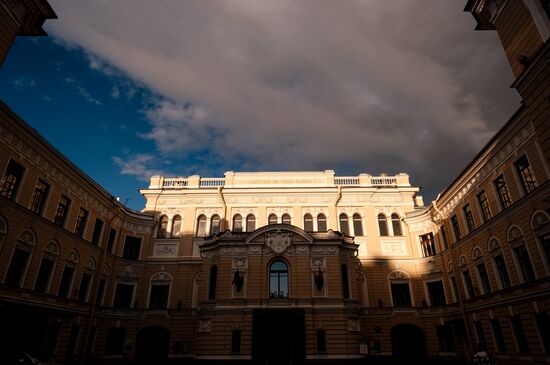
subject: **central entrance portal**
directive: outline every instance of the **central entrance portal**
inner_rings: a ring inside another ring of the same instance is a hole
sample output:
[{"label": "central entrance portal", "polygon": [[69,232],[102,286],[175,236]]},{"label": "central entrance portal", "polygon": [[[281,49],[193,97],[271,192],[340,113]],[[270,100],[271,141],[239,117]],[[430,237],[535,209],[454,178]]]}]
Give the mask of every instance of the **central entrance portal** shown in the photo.
[{"label": "central entrance portal", "polygon": [[253,311],[253,319],[252,356],[254,365],[276,365],[305,364],[306,355],[305,350],[305,320],[304,311],[299,309],[260,309]]}]

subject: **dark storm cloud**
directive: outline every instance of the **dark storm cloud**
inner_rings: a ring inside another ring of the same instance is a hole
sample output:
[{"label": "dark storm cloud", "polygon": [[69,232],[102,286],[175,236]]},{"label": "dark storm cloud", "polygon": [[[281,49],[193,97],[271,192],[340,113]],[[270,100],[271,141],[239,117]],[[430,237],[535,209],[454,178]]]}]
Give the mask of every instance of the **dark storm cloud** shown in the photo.
[{"label": "dark storm cloud", "polygon": [[53,34],[84,49],[165,98],[150,104],[145,112],[151,128],[143,137],[155,141],[159,152],[166,156],[195,152],[207,146],[210,153],[260,169],[335,169],[340,174],[409,172],[416,183],[424,186],[429,198],[447,185],[505,121],[519,103],[508,87],[512,78],[495,32],[474,32],[473,18],[462,11],[464,1],[449,0],[341,1],[304,0],[164,1],[131,0],[80,2],[58,0],[52,2],[61,20],[48,23]]}]

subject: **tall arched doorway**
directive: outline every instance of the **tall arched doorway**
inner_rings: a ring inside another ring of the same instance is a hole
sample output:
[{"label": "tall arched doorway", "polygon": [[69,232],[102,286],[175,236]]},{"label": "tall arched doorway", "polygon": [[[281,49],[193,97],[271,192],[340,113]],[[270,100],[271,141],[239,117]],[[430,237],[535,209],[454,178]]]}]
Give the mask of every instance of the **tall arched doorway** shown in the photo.
[{"label": "tall arched doorway", "polygon": [[136,336],[135,351],[135,360],[136,364],[151,365],[149,364],[161,365],[166,363],[168,358],[170,341],[170,333],[166,328],[158,326],[153,326],[149,327],[146,327],[140,330]]},{"label": "tall arched doorway", "polygon": [[391,331],[391,338],[392,352],[395,358],[399,360],[407,360],[409,364],[421,364],[426,356],[426,347],[424,333],[419,327],[411,324],[401,324],[393,327]]}]

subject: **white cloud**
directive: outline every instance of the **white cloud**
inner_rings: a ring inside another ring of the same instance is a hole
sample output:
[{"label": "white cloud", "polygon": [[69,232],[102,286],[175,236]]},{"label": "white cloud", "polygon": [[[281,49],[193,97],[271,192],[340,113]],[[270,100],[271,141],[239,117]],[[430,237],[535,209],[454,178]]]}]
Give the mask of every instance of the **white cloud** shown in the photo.
[{"label": "white cloud", "polygon": [[336,1],[326,0],[308,0],[160,1],[133,0],[80,2],[57,0],[52,2],[60,19],[46,23],[52,34],[79,45],[91,54],[90,66],[110,74],[115,70],[164,97],[151,103],[143,110],[152,128],[143,137],[154,141],[161,153],[176,156],[205,149],[226,159],[238,159],[257,169],[347,169],[372,173],[405,171],[430,189],[440,189],[463,168],[467,161],[507,119],[518,101],[508,89],[512,76],[494,32],[475,33],[472,17],[462,11],[463,3],[450,0],[383,1],[361,0]]},{"label": "white cloud", "polygon": [[79,95],[83,97],[85,100],[93,104],[95,104],[99,106],[102,105],[102,101],[92,96],[90,93],[79,80],[77,80],[74,78],[70,77],[66,77],[65,80],[68,84],[73,85]]},{"label": "white cloud", "polygon": [[120,167],[122,175],[132,175],[143,181],[149,181],[150,176],[155,175],[161,175],[165,174],[162,167],[169,164],[169,161],[163,160],[154,155],[144,153],[140,154],[129,155],[124,159],[118,156],[113,156],[112,159],[115,164]]}]

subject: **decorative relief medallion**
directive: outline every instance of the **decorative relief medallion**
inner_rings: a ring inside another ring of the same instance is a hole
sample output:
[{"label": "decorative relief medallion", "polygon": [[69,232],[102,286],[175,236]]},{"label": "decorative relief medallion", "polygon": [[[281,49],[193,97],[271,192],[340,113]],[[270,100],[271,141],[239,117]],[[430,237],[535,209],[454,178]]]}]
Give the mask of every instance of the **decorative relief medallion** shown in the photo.
[{"label": "decorative relief medallion", "polygon": [[124,281],[133,281],[137,280],[137,276],[134,270],[131,265],[126,265],[126,266],[123,271],[120,272],[118,276],[119,280]]},{"label": "decorative relief medallion", "polygon": [[45,250],[47,253],[54,255],[59,255],[59,248],[56,242],[49,242],[46,247]]},{"label": "decorative relief medallion", "polygon": [[232,270],[233,272],[237,271],[242,272],[246,272],[248,268],[248,259],[245,257],[241,257],[239,258],[233,258],[232,261]]},{"label": "decorative relief medallion", "polygon": [[267,233],[266,243],[267,247],[271,249],[275,254],[280,255],[284,253],[289,247],[292,241],[292,233],[283,233],[280,230],[274,233]]},{"label": "decorative relief medallion", "polygon": [[154,248],[154,252],[153,255],[155,256],[172,257],[177,256],[178,243],[156,243]]},{"label": "decorative relief medallion", "polygon": [[348,331],[351,332],[360,332],[360,324],[359,319],[348,319],[347,323],[348,325]]},{"label": "decorative relief medallion", "polygon": [[94,271],[96,267],[95,261],[94,260],[90,258],[86,263],[85,266],[85,270],[88,271]]},{"label": "decorative relief medallion", "polygon": [[312,257],[310,261],[310,264],[312,271],[320,270],[324,271],[326,268],[326,261],[325,257]]},{"label": "decorative relief medallion", "polygon": [[152,281],[172,281],[172,275],[167,272],[158,272],[154,274],[153,274],[151,278]]},{"label": "decorative relief medallion", "polygon": [[199,321],[199,325],[198,332],[201,333],[210,333],[211,331],[211,319],[200,319]]}]

